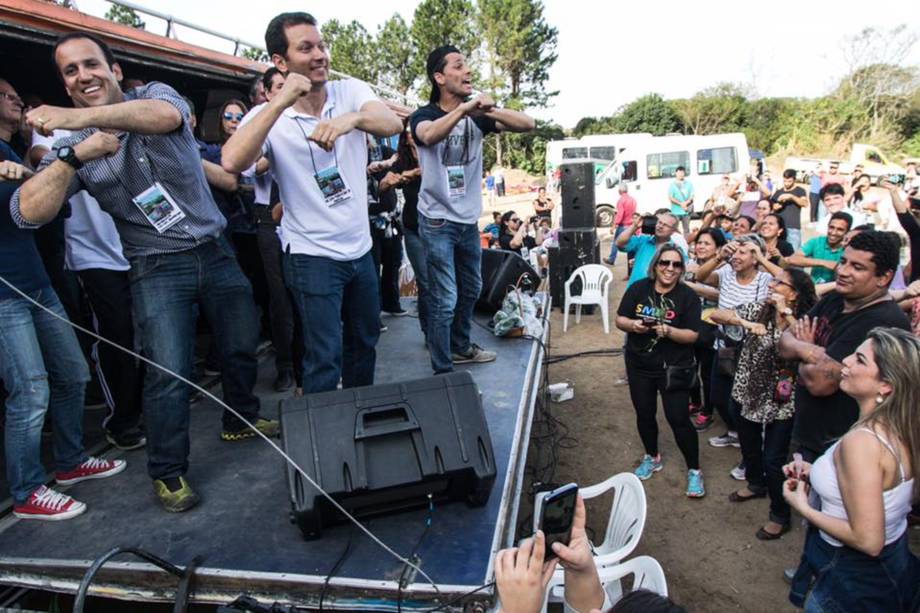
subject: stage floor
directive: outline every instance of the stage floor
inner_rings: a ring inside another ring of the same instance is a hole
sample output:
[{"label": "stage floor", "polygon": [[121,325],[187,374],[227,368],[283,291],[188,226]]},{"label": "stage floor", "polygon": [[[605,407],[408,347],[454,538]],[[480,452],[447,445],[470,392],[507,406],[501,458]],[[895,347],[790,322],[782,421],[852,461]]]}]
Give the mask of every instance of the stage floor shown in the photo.
[{"label": "stage floor", "polygon": [[[0,521],[0,583],[73,592],[89,563],[115,546],[138,546],[181,567],[203,555],[193,599],[198,602],[227,602],[243,592],[263,599],[302,605],[316,604],[324,582],[351,539],[351,551],[327,589],[324,606],[374,610],[396,609],[396,582],[404,567],[356,528],[344,524],[325,529],[321,540],[306,542],[289,519],[289,501],[281,457],[260,439],[231,443],[219,441],[220,408],[209,400],[193,404],[191,467],[187,478],[203,499],[200,506],[184,514],[167,514],[156,503],[147,471],[144,450],[124,453],[129,469],[112,479],[80,483],[66,491],[89,506],[85,515],[60,523],[18,521],[9,516]],[[491,581],[493,552],[509,544],[513,536],[535,395],[539,384],[542,354],[536,342],[519,339],[497,339],[481,326],[473,325],[473,341],[499,353],[495,363],[459,367],[470,371],[479,387],[496,457],[497,477],[488,505],[478,508],[455,502],[433,509],[431,528],[419,544],[428,513],[425,509],[363,520],[371,531],[399,553],[407,557],[416,547],[422,569],[437,583],[437,590],[416,576],[402,591],[402,608],[438,605]],[[389,327],[378,344],[377,383],[407,380],[430,375],[430,364],[416,317],[383,317]],[[138,600],[170,600],[177,580],[127,555],[106,566],[91,593]],[[274,372],[270,357],[261,364],[258,388],[264,414],[277,416],[279,395],[269,391]],[[484,590],[463,601],[479,600],[488,607],[492,590]],[[488,318],[476,315],[482,325]]]}]

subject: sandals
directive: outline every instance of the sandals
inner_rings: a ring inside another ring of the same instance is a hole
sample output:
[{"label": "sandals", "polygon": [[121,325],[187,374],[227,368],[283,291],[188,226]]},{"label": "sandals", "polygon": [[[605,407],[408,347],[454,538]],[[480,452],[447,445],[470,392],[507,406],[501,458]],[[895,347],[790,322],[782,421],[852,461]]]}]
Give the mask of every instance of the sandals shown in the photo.
[{"label": "sandals", "polygon": [[784,534],[790,531],[791,527],[790,524],[784,524],[780,532],[775,534],[768,532],[762,527],[755,533],[756,538],[763,541],[776,540],[780,538]]},{"label": "sandals", "polygon": [[745,502],[753,499],[762,498],[766,497],[767,492],[765,491],[747,496],[743,496],[738,493],[738,491],[734,491],[728,497],[730,502]]}]

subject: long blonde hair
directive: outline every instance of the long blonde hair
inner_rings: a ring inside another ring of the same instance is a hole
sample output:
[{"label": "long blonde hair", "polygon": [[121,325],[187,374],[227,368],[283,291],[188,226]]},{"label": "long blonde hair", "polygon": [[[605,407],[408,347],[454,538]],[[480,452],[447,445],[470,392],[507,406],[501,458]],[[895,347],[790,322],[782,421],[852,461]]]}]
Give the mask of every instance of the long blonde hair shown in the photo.
[{"label": "long blonde hair", "polygon": [[920,498],[920,479],[916,473],[920,466],[920,384],[920,339],[904,329],[877,327],[869,332],[868,337],[871,341],[880,379],[891,386],[892,392],[868,415],[857,422],[856,426],[868,426],[879,425],[898,438],[907,449],[911,466],[911,474],[914,478],[914,498]]}]

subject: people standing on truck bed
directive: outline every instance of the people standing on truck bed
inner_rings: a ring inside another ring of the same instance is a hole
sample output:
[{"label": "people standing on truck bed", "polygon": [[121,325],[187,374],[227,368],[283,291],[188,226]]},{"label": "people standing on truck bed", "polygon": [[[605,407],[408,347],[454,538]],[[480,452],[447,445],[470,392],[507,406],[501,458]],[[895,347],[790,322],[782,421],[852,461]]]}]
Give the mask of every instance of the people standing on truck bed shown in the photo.
[{"label": "people standing on truck bed", "polygon": [[[278,422],[259,417],[259,400],[253,393],[257,373],[256,348],[258,338],[257,317],[250,284],[235,261],[232,248],[221,234],[226,223],[212,198],[198,157],[198,147],[189,128],[189,108],[176,90],[157,81],[123,94],[119,86],[122,71],[107,45],[92,35],[78,31],[59,38],[54,47],[53,60],[75,108],[40,106],[27,114],[28,122],[42,134],[61,128],[74,130],[76,134],[55,143],[55,149],[43,158],[38,173],[14,194],[10,212],[19,227],[37,227],[55,216],[66,199],[85,188],[115,220],[129,264],[134,318],[143,355],[187,378],[191,377],[196,309],[203,310],[218,336],[224,399],[264,435],[277,435]],[[194,507],[200,500],[185,478],[188,468],[190,387],[155,367],[145,373],[143,407],[147,429],[148,468],[157,498],[167,511],[180,512]],[[256,435],[247,425],[228,411],[224,413],[221,439],[231,442]]]}]

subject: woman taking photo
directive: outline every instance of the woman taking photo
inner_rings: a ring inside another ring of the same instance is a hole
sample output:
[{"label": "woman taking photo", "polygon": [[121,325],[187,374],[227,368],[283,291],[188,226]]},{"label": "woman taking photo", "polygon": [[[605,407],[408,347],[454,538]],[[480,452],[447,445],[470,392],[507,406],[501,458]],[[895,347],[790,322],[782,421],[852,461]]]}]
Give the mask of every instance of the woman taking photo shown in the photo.
[{"label": "woman taking photo", "polygon": [[[850,430],[811,465],[791,463],[783,467],[787,478],[783,490],[786,501],[810,523],[801,562],[790,593],[790,601],[808,611],[883,611],[891,613],[915,611],[920,583],[917,558],[908,550],[907,516],[918,491],[915,472],[920,465],[920,386],[920,340],[904,330],[876,327],[854,353],[843,360],[840,389],[859,403],[859,419]],[[809,501],[809,489],[814,490],[813,498],[821,504],[813,508]]]},{"label": "woman taking photo", "polygon": [[719,324],[740,326],[747,331],[739,355],[732,390],[732,399],[740,411],[736,422],[748,485],[728,496],[731,502],[742,502],[770,495],[769,521],[754,534],[759,540],[775,540],[790,529],[790,510],[783,497],[783,465],[788,455],[793,424],[796,365],[779,358],[777,348],[779,339],[786,328],[808,312],[817,301],[813,283],[809,275],[801,269],[793,268],[780,272],[769,284],[770,294],[767,299],[713,312],[711,318]]},{"label": "woman taking photo", "polygon": [[624,354],[630,394],[637,416],[637,427],[646,453],[634,474],[645,481],[664,466],[658,449],[657,398],[660,393],[665,415],[686,463],[688,471],[686,496],[696,498],[704,497],[705,493],[702,473],[700,469],[697,433],[692,426],[687,408],[696,366],[693,360],[693,346],[697,339],[700,322],[700,301],[694,292],[680,281],[686,264],[682,253],[673,243],[667,242],[658,247],[649,265],[648,277],[634,282],[627,290],[617,310],[616,326],[627,333]]},{"label": "woman taking photo", "polygon": [[529,250],[543,243],[543,227],[538,223],[534,223],[535,236],[529,236],[531,224],[522,220],[515,211],[509,211],[501,215],[499,239],[501,249],[523,255],[522,250],[525,246]]}]

